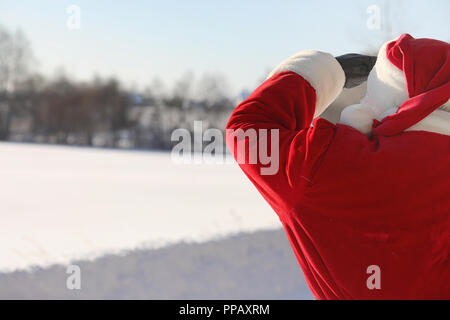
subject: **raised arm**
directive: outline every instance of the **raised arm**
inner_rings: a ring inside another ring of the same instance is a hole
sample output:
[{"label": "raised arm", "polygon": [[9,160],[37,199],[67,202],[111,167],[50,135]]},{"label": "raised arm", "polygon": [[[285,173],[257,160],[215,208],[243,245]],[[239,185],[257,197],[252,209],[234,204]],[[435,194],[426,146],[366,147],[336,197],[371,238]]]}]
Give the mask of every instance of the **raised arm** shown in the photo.
[{"label": "raised arm", "polygon": [[[302,51],[280,64],[263,84],[247,99],[236,108],[231,117],[227,126],[227,144],[242,169],[264,197],[280,216],[284,215],[300,198],[299,192],[309,181],[318,157],[323,153],[323,148],[333,135],[332,127],[321,128],[316,126],[311,130],[312,120],[323,112],[335,99],[340,93],[345,83],[345,73],[336,59],[330,54],[317,51]],[[315,137],[315,143],[311,143],[311,137]],[[255,162],[255,154],[259,158]]]}]

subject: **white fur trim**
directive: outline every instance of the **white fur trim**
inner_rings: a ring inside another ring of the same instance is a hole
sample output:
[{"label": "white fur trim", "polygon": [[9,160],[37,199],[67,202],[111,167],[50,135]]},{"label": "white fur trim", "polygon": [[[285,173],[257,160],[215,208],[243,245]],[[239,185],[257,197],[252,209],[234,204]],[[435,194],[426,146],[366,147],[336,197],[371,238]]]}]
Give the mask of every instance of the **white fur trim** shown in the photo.
[{"label": "white fur trim", "polygon": [[[382,46],[378,55],[378,60],[368,78],[367,85],[367,92],[360,105],[353,105],[346,108],[342,111],[339,123],[348,125],[367,135],[371,134],[372,125],[374,119],[381,120],[388,116],[396,113],[398,109],[409,97],[407,91],[407,85],[404,73],[388,60],[386,49],[389,42]],[[450,135],[450,100],[446,104],[415,125],[404,131],[425,131],[438,133],[446,135]]]},{"label": "white fur trim", "polygon": [[357,105],[352,105],[347,107],[342,111],[341,116],[340,123],[350,126],[354,128],[367,135],[371,134],[373,123],[373,119],[375,118],[375,114],[369,106],[360,104],[355,104]]},{"label": "white fur trim", "polygon": [[355,104],[359,104],[361,100],[365,95],[367,90],[367,82],[365,82],[360,85],[356,87],[350,88],[344,88],[341,93],[335,101],[327,108],[325,112],[320,115],[320,117],[325,119],[335,124],[339,123],[340,117],[342,112],[347,106]]},{"label": "white fur trim", "polygon": [[370,106],[375,114],[377,119],[381,120],[383,115],[388,109],[402,105],[409,97],[407,89],[406,77],[403,72],[390,62],[390,61],[387,57],[387,48],[388,42],[382,46],[379,52],[377,61],[374,67],[370,73],[367,82],[367,92],[365,97],[363,98],[362,103]]},{"label": "white fur trim", "polygon": [[450,112],[443,110],[439,109],[436,110],[424,119],[411,127],[404,131],[425,131],[437,133],[450,136]]},{"label": "white fur trim", "polygon": [[345,83],[345,74],[339,63],[331,54],[313,50],[308,50],[300,52],[283,62],[273,70],[269,77],[284,71],[291,71],[296,73],[303,77],[316,90],[316,104],[314,118],[323,113],[328,106],[340,95]]},{"label": "white fur trim", "polygon": [[448,112],[450,112],[450,100],[448,100],[440,109],[444,110]]}]

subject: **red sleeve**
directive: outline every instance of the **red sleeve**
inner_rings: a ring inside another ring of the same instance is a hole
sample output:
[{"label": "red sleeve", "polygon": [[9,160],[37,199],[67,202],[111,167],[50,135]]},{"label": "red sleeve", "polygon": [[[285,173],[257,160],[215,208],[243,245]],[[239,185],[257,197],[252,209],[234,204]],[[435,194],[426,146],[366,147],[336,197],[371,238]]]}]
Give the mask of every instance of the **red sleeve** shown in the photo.
[{"label": "red sleeve", "polygon": [[[241,168],[281,218],[288,213],[295,204],[301,197],[301,191],[310,180],[310,166],[305,164],[306,159],[312,158],[313,162],[320,154],[316,148],[308,149],[312,133],[311,124],[315,112],[316,96],[314,88],[301,76],[293,72],[285,71],[274,75],[264,83],[247,99],[236,108],[231,117],[227,126],[227,144]],[[268,150],[270,155],[270,163],[263,157]],[[259,155],[256,162],[250,158],[255,154]],[[267,147],[264,146],[264,141],[268,141]]]}]

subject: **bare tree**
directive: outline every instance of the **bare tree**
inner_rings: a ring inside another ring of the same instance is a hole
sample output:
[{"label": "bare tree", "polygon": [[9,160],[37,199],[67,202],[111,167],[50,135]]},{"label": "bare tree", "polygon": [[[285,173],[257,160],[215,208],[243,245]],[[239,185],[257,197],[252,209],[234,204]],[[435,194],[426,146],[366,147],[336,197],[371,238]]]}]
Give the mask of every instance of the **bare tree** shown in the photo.
[{"label": "bare tree", "polygon": [[195,78],[193,72],[188,71],[175,83],[172,96],[170,100],[169,105],[181,108],[188,108],[191,101],[192,89],[193,83]]},{"label": "bare tree", "polygon": [[196,98],[202,102],[207,108],[211,108],[224,107],[228,105],[230,100],[228,96],[229,90],[229,86],[224,76],[220,74],[205,74],[200,80],[197,85],[197,93]]},{"label": "bare tree", "polygon": [[21,105],[17,103],[17,89],[20,83],[26,79],[30,72],[33,55],[28,40],[20,30],[12,33],[0,25],[0,114],[0,140],[4,140],[8,138],[10,129],[11,120],[14,114]]},{"label": "bare tree", "polygon": [[145,101],[148,105],[154,105],[159,106],[163,104],[166,99],[167,101],[167,94],[166,89],[164,83],[160,78],[156,77],[151,80],[151,81],[149,86],[144,90],[143,94]]}]

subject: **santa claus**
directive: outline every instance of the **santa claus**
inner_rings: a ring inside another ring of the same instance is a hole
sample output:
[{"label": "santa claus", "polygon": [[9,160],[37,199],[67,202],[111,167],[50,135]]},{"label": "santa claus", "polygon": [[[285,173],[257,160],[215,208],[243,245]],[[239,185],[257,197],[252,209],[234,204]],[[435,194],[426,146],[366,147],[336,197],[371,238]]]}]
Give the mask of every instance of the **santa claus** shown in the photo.
[{"label": "santa claus", "polygon": [[[335,58],[330,54],[318,51],[302,51],[280,64],[255,92],[235,109],[227,126],[227,142],[236,158],[241,158],[262,144],[252,142],[249,135],[237,133],[248,130],[277,130],[278,140],[263,138],[269,141],[268,150],[278,150],[279,170],[273,174],[261,174],[264,163],[240,162],[241,168],[278,215],[313,294],[319,299],[450,299],[450,86],[450,44],[432,39],[416,39],[406,34],[382,47],[377,58],[357,55],[348,55]],[[342,111],[339,123],[335,124],[320,116],[340,94],[344,87],[356,86],[367,79],[367,91],[360,103],[349,106]],[[279,148],[269,147],[276,142]]]}]

